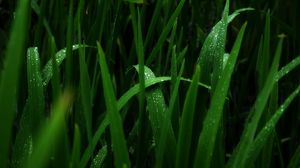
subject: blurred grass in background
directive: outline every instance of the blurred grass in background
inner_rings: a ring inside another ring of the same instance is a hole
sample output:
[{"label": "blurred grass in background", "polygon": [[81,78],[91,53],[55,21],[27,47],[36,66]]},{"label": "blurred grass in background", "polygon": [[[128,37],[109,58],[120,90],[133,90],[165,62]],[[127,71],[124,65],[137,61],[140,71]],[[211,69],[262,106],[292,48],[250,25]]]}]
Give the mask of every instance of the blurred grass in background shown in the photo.
[{"label": "blurred grass in background", "polygon": [[299,2],[295,0],[288,1],[278,0],[247,0],[243,1],[215,0],[175,0],[116,0],[112,1],[102,0],[95,1],[25,0],[14,1],[2,0],[0,4],[0,144],[0,167],[179,167],[286,167],[295,168],[300,166],[300,113],[299,83],[300,43]]}]

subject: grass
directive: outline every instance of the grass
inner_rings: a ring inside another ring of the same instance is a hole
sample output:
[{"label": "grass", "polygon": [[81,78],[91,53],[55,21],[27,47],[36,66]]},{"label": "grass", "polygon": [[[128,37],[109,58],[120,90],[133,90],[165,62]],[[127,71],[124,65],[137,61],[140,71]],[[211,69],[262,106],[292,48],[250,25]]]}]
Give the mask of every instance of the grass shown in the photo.
[{"label": "grass", "polygon": [[251,0],[241,1],[220,0],[216,1],[197,1],[175,0],[155,1],[135,0],[113,1],[72,1],[21,0],[14,2],[0,2],[0,18],[4,20],[0,28],[0,56],[0,167],[126,167],[222,167],[283,167],[296,168],[300,166],[299,121],[299,102],[300,82],[299,78],[300,50],[300,39],[297,6],[298,2],[292,2],[286,6],[283,0],[268,2]]}]

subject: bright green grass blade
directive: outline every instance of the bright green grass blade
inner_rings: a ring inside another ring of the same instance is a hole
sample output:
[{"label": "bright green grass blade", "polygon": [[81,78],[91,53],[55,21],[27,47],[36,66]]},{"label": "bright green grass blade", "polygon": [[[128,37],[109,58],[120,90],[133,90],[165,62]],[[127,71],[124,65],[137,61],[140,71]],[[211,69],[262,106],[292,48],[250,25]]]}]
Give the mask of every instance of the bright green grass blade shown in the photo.
[{"label": "bright green grass blade", "polygon": [[[91,143],[89,143],[89,144],[85,151],[81,160],[80,165],[81,168],[85,167],[93,153],[94,150],[101,137],[101,136],[104,132],[106,127],[109,125],[109,121],[107,117],[105,117],[105,118],[98,127],[94,136]],[[127,104],[129,100],[140,92],[140,84],[136,84],[120,97],[117,103],[117,108],[119,112],[126,104]],[[155,78],[146,79],[145,82],[145,88],[147,88],[156,84],[172,80],[171,79],[171,77],[157,77]],[[181,81],[190,82],[192,81],[188,79],[180,78]],[[198,83],[198,85],[203,87],[204,84]],[[209,85],[208,87],[204,87],[208,89],[209,89]]]},{"label": "bright green grass blade", "polygon": [[300,165],[300,145],[298,145],[298,146],[288,165],[288,168],[298,168]]},{"label": "bright green grass blade", "polygon": [[[43,85],[46,86],[52,77],[53,75],[53,70],[52,57],[46,64],[43,69],[42,72],[43,81]],[[66,49],[63,49],[59,51],[55,54],[55,58],[56,60],[57,66],[60,66],[63,61],[66,57]],[[76,44],[78,45],[73,45],[72,49],[75,50],[76,50],[82,47],[88,47],[85,45],[80,45]]]},{"label": "bright green grass blade", "polygon": [[[49,159],[50,159],[52,149],[63,135],[62,134],[62,127],[64,127],[65,121],[65,115],[68,108],[71,103],[72,99],[72,97],[71,93],[67,92],[65,92],[60,98],[58,102],[54,106],[53,110],[52,111],[53,116],[50,118],[49,123],[45,124],[45,126],[40,133],[40,135],[35,146],[33,150],[32,156],[28,159],[28,161],[26,165],[27,168],[38,167],[44,167]],[[48,143],[51,142],[50,144]]]},{"label": "bright green grass blade", "polygon": [[124,134],[122,122],[120,114],[118,113],[117,104],[111,79],[109,73],[104,53],[99,43],[97,43],[98,49],[98,53],[100,57],[99,62],[101,70],[103,86],[105,101],[106,102],[107,114],[109,116],[110,126],[110,130],[113,147],[114,158],[114,162],[116,167],[130,167],[130,164],[126,142]]},{"label": "bright green grass blade", "polygon": [[99,150],[97,154],[94,158],[91,165],[91,168],[98,168],[103,167],[103,163],[106,157],[107,153],[107,147],[106,145],[104,146]]},{"label": "bright green grass blade", "polygon": [[215,89],[217,82],[221,76],[222,71],[223,67],[223,58],[225,46],[225,42],[228,23],[229,1],[230,0],[227,0],[226,3],[222,19],[214,26],[211,32],[210,32],[203,45],[198,59],[198,62],[202,70],[201,73],[201,82],[208,83],[210,83],[210,74],[211,68],[213,69],[212,78],[212,90],[216,90]]},{"label": "bright green grass blade", "polygon": [[274,114],[258,134],[255,139],[249,150],[249,152],[247,160],[245,161],[245,165],[247,165],[253,163],[254,163],[255,160],[260,151],[263,147],[268,141],[268,137],[272,134],[275,129],[275,127],[279,120],[286,110],[290,104],[296,97],[299,94],[300,90],[300,84],[289,96],[284,102],[276,111]]},{"label": "bright green grass blade", "polygon": [[189,167],[189,157],[192,134],[193,119],[195,110],[196,100],[197,100],[198,86],[197,84],[199,80],[200,76],[200,68],[197,64],[196,69],[193,78],[192,83],[191,83],[187,92],[185,100],[181,119],[179,131],[177,147],[176,158],[176,168],[187,167]]},{"label": "bright green grass blade", "polygon": [[16,16],[14,20],[13,19],[13,24],[11,29],[11,33],[9,41],[7,45],[5,65],[4,63],[4,69],[1,73],[0,94],[0,110],[1,108],[0,117],[0,130],[1,134],[0,143],[0,167],[7,167],[8,163],[8,154],[10,146],[11,132],[12,127],[14,118],[16,113],[16,107],[17,99],[16,95],[19,82],[19,77],[22,60],[24,52],[24,47],[27,34],[28,15],[29,9],[29,0],[18,1],[18,5],[16,11]]},{"label": "bright green grass blade", "polygon": [[281,70],[277,73],[276,80],[278,81],[283,77],[288,74],[289,74],[289,72],[296,68],[300,63],[300,56],[298,56],[286,65],[280,69]]},{"label": "bright green grass blade", "polygon": [[150,54],[146,62],[146,65],[149,65],[154,61],[163,45],[163,44],[172,28],[175,23],[176,19],[179,15],[182,9],[185,2],[185,0],[180,0],[180,1],[174,12],[171,16],[167,24],[162,31],[162,32],[156,44]]},{"label": "bright green grass blade", "polygon": [[181,66],[180,71],[177,77],[173,87],[169,106],[167,111],[166,114],[167,115],[164,121],[163,122],[163,126],[160,135],[161,135],[158,143],[156,156],[156,160],[155,167],[158,168],[162,167],[163,165],[164,153],[165,155],[166,149],[167,132],[168,124],[168,120],[172,121],[171,120],[172,113],[174,109],[176,100],[177,100],[178,92],[180,81],[184,68],[184,60]]},{"label": "bright green grass blade", "polygon": [[276,77],[277,71],[279,64],[282,48],[283,39],[281,38],[277,46],[275,55],[270,71],[263,88],[259,94],[256,100],[254,105],[251,110],[250,117],[249,115],[248,121],[245,126],[244,131],[239,143],[229,161],[228,162],[227,166],[230,167],[242,167],[246,166],[245,163],[251,144],[253,143],[258,124],[262,114],[266,106],[269,97],[274,85],[276,81]]},{"label": "bright green grass blade", "polygon": [[44,122],[45,100],[43,90],[43,86],[42,79],[40,71],[40,60],[38,50],[35,46],[34,48],[29,48],[27,51],[27,64],[28,94],[28,108],[30,115],[29,119],[31,120],[32,128],[32,132],[34,136],[33,138],[35,141],[37,131],[39,131],[40,127],[43,123]]},{"label": "bright green grass blade", "polygon": [[249,11],[256,10],[253,8],[241,8],[243,9],[239,9],[235,11],[231,14],[228,16],[227,24],[228,22],[228,24],[232,22],[240,13],[241,15],[241,12]]},{"label": "bright green grass blade", "polygon": [[85,50],[83,49],[78,49],[84,51],[80,51],[79,61],[80,77],[80,95],[81,101],[83,108],[83,112],[85,120],[87,134],[87,138],[89,142],[91,141],[92,137],[92,107],[91,94],[90,90],[91,90],[90,84],[90,80],[88,72],[87,64],[85,60]]},{"label": "bright green grass blade", "polygon": [[[163,126],[163,121],[165,120],[167,107],[166,106],[164,97],[162,92],[160,88],[158,87],[154,87],[154,88],[147,90],[146,93],[147,109],[149,113],[149,118],[151,125],[154,138],[154,142],[157,143],[159,142],[160,133]],[[171,126],[171,121],[168,121],[167,136],[169,144],[167,150],[169,151],[168,164],[172,164],[173,160],[170,158],[175,158],[174,153],[175,155],[175,150],[176,142],[173,130]],[[153,72],[149,68],[145,66],[145,80],[151,79],[152,78],[156,78]],[[136,64],[135,68],[140,74],[138,65],[137,65]]]},{"label": "bright green grass blade", "polygon": [[210,167],[212,158],[217,135],[221,123],[220,122],[223,115],[223,108],[228,90],[230,84],[231,76],[233,72],[239,52],[241,45],[245,29],[247,24],[245,23],[242,27],[238,35],[231,52],[228,61],[220,79],[218,83],[215,91],[212,98],[210,107],[204,120],[203,125],[202,131],[201,131],[198,143],[196,155],[194,162],[194,168],[201,167],[208,168]]},{"label": "bright green grass blade", "polygon": [[75,123],[74,132],[73,145],[71,159],[70,167],[75,167],[73,168],[79,167],[80,156],[81,152],[81,138],[79,126],[76,124]]}]

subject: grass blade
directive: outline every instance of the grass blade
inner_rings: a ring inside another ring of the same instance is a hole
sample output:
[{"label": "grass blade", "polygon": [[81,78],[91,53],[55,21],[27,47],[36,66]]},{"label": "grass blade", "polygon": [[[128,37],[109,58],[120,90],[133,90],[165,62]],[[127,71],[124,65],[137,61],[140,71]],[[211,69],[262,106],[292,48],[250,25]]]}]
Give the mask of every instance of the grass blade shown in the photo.
[{"label": "grass blade", "polygon": [[276,81],[276,76],[280,58],[281,55],[283,39],[281,38],[277,46],[275,55],[270,71],[263,88],[259,94],[256,100],[254,105],[251,110],[250,116],[249,116],[247,124],[245,126],[243,134],[240,141],[228,163],[227,167],[236,167],[245,166],[245,161],[247,157],[250,148],[250,144],[252,144],[254,140],[254,136],[257,129],[258,124],[261,117],[262,113],[264,110],[271,92]]},{"label": "grass blade", "polygon": [[100,57],[99,62],[101,70],[103,86],[104,94],[107,110],[107,114],[109,117],[110,125],[110,129],[113,147],[114,153],[114,162],[116,167],[130,167],[129,157],[124,134],[123,129],[121,117],[119,113],[118,114],[117,104],[112,83],[110,77],[104,53],[99,43],[97,43],[98,49],[98,53]]},{"label": "grass blade", "polygon": [[7,47],[6,55],[6,59],[4,69],[1,73],[0,94],[0,110],[1,108],[0,117],[0,130],[1,134],[0,145],[0,167],[7,167],[8,163],[8,157],[13,121],[15,117],[16,109],[15,110],[17,99],[16,94],[19,82],[19,77],[21,64],[23,59],[22,54],[23,56],[25,42],[27,34],[28,17],[29,9],[29,0],[24,0],[18,2],[16,13],[16,17],[14,21],[12,26],[10,38]]},{"label": "grass blade", "polygon": [[298,145],[298,146],[295,153],[294,154],[291,159],[289,163],[288,168],[295,168],[299,167],[300,163],[300,145]]},{"label": "grass blade", "polygon": [[98,168],[103,166],[103,163],[106,157],[107,153],[107,147],[106,145],[102,147],[98,152],[98,153],[94,158],[91,165],[91,168]]},{"label": "grass blade", "polygon": [[192,123],[195,110],[195,106],[197,97],[198,87],[197,83],[198,83],[200,76],[200,68],[198,64],[196,67],[192,82],[189,87],[185,100],[180,125],[178,139],[176,157],[176,167],[178,168],[185,167],[189,167],[188,161],[189,161],[190,144],[191,144],[192,131],[193,121]]},{"label": "grass blade", "polygon": [[195,159],[194,168],[200,167],[209,168],[211,163],[211,160],[213,155],[214,147],[218,130],[220,127],[220,122],[223,115],[223,108],[228,90],[230,83],[231,77],[237,58],[241,45],[245,29],[247,24],[245,23],[241,29],[234,44],[233,48],[230,54],[230,56],[223,72],[221,78],[217,84],[216,90],[213,95],[211,102],[211,104],[203,124],[203,127],[199,138],[196,155]]}]

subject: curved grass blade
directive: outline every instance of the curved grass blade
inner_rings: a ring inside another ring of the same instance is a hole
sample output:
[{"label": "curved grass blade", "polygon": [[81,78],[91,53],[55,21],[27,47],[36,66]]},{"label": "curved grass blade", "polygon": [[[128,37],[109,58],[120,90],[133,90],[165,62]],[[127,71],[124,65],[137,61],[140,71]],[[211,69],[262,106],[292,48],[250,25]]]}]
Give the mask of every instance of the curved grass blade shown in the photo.
[{"label": "curved grass blade", "polygon": [[214,26],[211,32],[210,32],[203,45],[197,62],[200,66],[202,70],[201,73],[201,82],[208,83],[210,83],[210,74],[211,69],[213,70],[212,77],[212,89],[214,92],[217,82],[221,76],[221,74],[223,70],[223,56],[225,52],[225,41],[227,32],[228,20],[229,4],[229,0],[227,0],[226,3],[222,19]]},{"label": "curved grass blade", "polygon": [[[159,142],[160,133],[163,126],[163,121],[165,120],[167,107],[166,106],[164,97],[162,92],[160,88],[159,87],[155,87],[155,88],[147,90],[146,93],[147,108],[149,112],[149,118],[151,125],[153,133],[154,138],[154,142],[157,143]],[[175,150],[176,142],[173,130],[171,126],[171,121],[168,121],[167,136],[169,144],[168,147],[169,154],[168,161],[171,165],[173,161],[172,158],[176,158],[175,157],[171,155],[175,154]],[[145,80],[151,79],[152,78],[156,78],[153,72],[146,65],[145,68]],[[137,65],[136,64],[135,68],[138,72],[139,74],[139,66]]]},{"label": "curved grass blade", "polygon": [[241,45],[244,33],[247,23],[245,23],[242,27],[238,35],[231,52],[228,61],[224,70],[221,77],[221,80],[218,81],[217,86],[212,98],[210,106],[204,121],[203,126],[199,139],[197,149],[196,156],[194,160],[194,168],[200,167],[209,168],[210,166],[214,150],[215,140],[216,142],[217,133],[221,123],[220,122],[223,115],[223,108],[228,90],[230,83],[231,78]]},{"label": "curved grass blade", "polygon": [[167,37],[169,33],[173,27],[175,23],[176,19],[179,15],[182,9],[185,2],[185,0],[180,0],[180,1],[174,12],[171,16],[167,24],[162,31],[162,32],[158,40],[158,41],[151,52],[146,62],[146,65],[149,65],[154,61],[163,45],[163,44]]},{"label": "curved grass blade", "polygon": [[[43,69],[42,72],[43,81],[43,85],[46,86],[52,77],[53,75],[53,70],[52,57],[46,64]],[[55,54],[55,58],[57,63],[57,66],[60,66],[63,61],[66,57],[66,48],[63,49],[59,51]],[[77,45],[73,45],[72,48],[74,50],[76,50],[82,47],[89,47],[86,45],[81,45],[75,44]]]},{"label": "curved grass blade", "polygon": [[181,119],[179,131],[177,147],[176,158],[176,168],[187,167],[189,167],[188,161],[189,161],[190,146],[191,144],[193,120],[195,110],[195,106],[197,98],[198,90],[198,86],[197,84],[199,80],[200,76],[200,67],[198,64],[196,67],[195,74],[194,72],[192,83],[191,83],[187,92],[185,100]]},{"label": "curved grass blade", "polygon": [[[33,167],[44,167],[46,163],[50,158],[51,150],[54,144],[55,147],[56,141],[57,143],[61,136],[62,138],[62,127],[64,127],[65,121],[65,115],[68,108],[71,103],[72,99],[72,97],[71,93],[67,92],[65,92],[60,98],[58,102],[54,106],[53,110],[52,111],[53,116],[50,119],[49,123],[47,123],[40,133],[40,135],[38,139],[34,149],[32,155],[29,159],[26,165],[26,167],[30,168]],[[51,142],[51,144],[48,143]]]},{"label": "curved grass blade", "polygon": [[17,99],[16,94],[19,82],[19,78],[20,70],[23,56],[25,42],[27,35],[27,30],[29,7],[29,0],[22,0],[17,3],[16,16],[13,22],[11,33],[9,41],[7,45],[5,65],[4,64],[4,69],[1,73],[0,90],[0,110],[1,108],[0,117],[0,130],[1,134],[0,143],[0,167],[8,167],[8,153],[10,145],[10,141],[11,137],[13,121],[15,117],[16,111],[15,106],[16,108]]},{"label": "curved grass blade", "polygon": [[281,38],[278,43],[277,46],[275,55],[270,71],[263,88],[262,89],[257,98],[253,107],[252,107],[250,115],[246,124],[240,141],[233,154],[228,162],[227,167],[242,167],[246,166],[245,163],[246,158],[247,158],[250,147],[254,140],[254,138],[257,128],[259,121],[267,103],[268,99],[276,81],[276,77],[277,71],[279,64],[282,48],[283,39]]},{"label": "curved grass blade", "polygon": [[263,147],[268,141],[268,139],[275,129],[275,127],[279,120],[286,110],[290,104],[296,97],[299,94],[300,90],[300,84],[288,97],[280,107],[279,107],[271,118],[265,125],[262,129],[258,134],[255,139],[249,150],[249,152],[247,160],[245,161],[245,165],[247,165],[251,163],[254,163],[255,160],[260,151]]},{"label": "curved grass blade", "polygon": [[104,94],[107,109],[107,113],[110,123],[110,129],[113,147],[114,153],[114,162],[116,167],[130,167],[130,164],[128,152],[125,139],[121,117],[119,113],[118,114],[117,103],[116,98],[115,98],[113,86],[111,81],[104,53],[99,43],[97,43],[99,57],[99,62],[101,70]]}]

